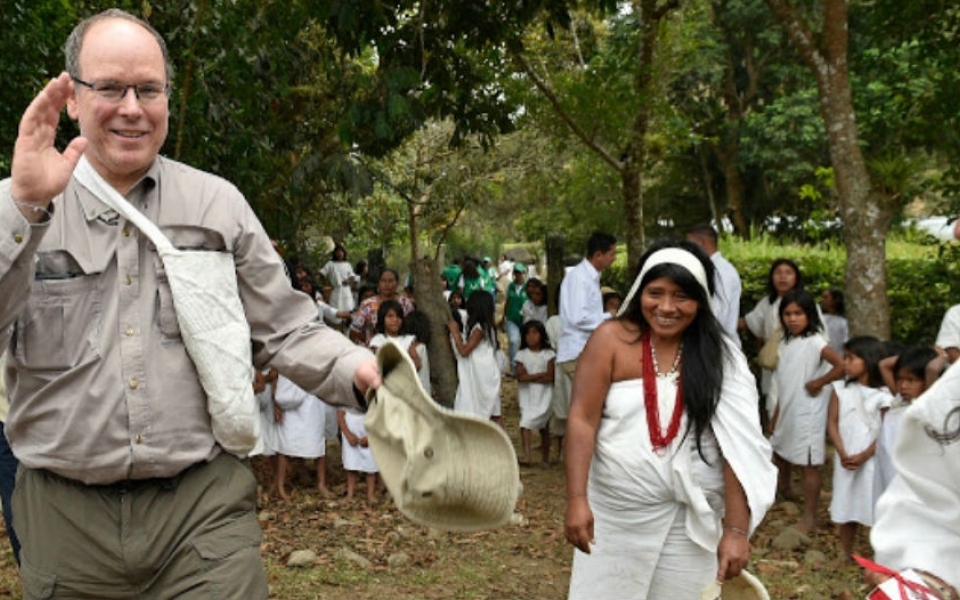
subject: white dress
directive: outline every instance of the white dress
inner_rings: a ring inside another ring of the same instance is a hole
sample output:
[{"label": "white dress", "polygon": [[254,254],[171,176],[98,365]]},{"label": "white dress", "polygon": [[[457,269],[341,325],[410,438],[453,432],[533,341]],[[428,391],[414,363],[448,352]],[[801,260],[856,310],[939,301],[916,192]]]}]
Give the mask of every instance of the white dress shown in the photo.
[{"label": "white dress", "polygon": [[[416,350],[421,363],[421,368],[417,371],[420,382],[428,396],[431,395],[430,372],[430,366],[428,352],[426,346],[422,343],[417,345]],[[384,334],[376,334],[370,341],[368,346],[371,350],[375,350],[384,344],[387,340],[391,340],[407,353],[415,340],[415,336],[410,334],[393,337],[387,336]]]},{"label": "white dress", "polygon": [[[375,473],[379,472],[369,447],[353,446],[348,443],[344,436],[342,447],[342,460],[344,469],[350,471],[357,471],[365,473]],[[345,411],[344,415],[347,428],[359,439],[367,436],[364,420],[364,415],[356,413]]]},{"label": "white dress", "polygon": [[824,463],[827,418],[831,389],[829,385],[825,386],[817,396],[811,397],[805,387],[805,383],[822,376],[833,367],[821,358],[822,349],[828,345],[826,339],[819,333],[802,338],[791,338],[781,342],[777,368],[772,379],[768,400],[780,410],[775,429],[770,439],[774,452],[788,462],[797,465],[820,465]]},{"label": "white dress", "polygon": [[823,321],[831,347],[842,357],[844,353],[843,345],[849,340],[849,326],[846,318],[839,315],[823,314]]},{"label": "white dress", "polygon": [[958,425],[956,409],[960,406],[960,362],[958,362],[907,408],[894,449],[894,462],[898,474],[878,502],[875,526],[871,529],[871,541],[877,562],[895,570],[922,569],[935,575],[960,591],[960,474],[960,443],[942,443],[931,437],[930,432],[943,434],[955,431]]},{"label": "white dress", "polygon": [[351,287],[351,283],[356,277],[350,263],[346,261],[328,261],[319,272],[322,275],[328,280],[333,287],[333,291],[328,303],[340,311],[352,311],[355,306],[355,300]]},{"label": "white dress", "polygon": [[[457,363],[459,383],[453,408],[458,412],[475,415],[484,418],[500,415],[500,394],[501,374],[495,356],[495,349],[492,343],[485,337],[466,358],[457,354]],[[473,330],[482,330],[479,325],[475,325]]]},{"label": "white dress", "polygon": [[[762,298],[749,313],[744,316],[748,329],[754,336],[766,340],[771,338],[780,326],[779,311],[780,297],[771,302],[768,295]],[[761,369],[761,390],[763,394],[768,394],[770,389],[773,371],[766,369]],[[772,414],[772,409],[768,407],[768,411]]]},{"label": "white dress", "polygon": [[[519,382],[518,387],[518,395],[520,411],[520,427],[525,429],[538,430],[546,427],[552,414],[552,407],[553,383]],[[555,360],[555,353],[551,350],[534,351],[528,348],[516,352],[516,362],[523,364],[528,374],[536,374],[545,373],[548,369],[550,361]]]},{"label": "white dress", "polygon": [[256,394],[259,409],[260,423],[260,437],[256,447],[251,453],[251,456],[261,455],[266,456],[272,456],[276,454],[277,442],[277,433],[278,425],[275,420],[274,416],[273,387],[273,383],[267,383],[264,390]]},{"label": "white dress", "polygon": [[[755,381],[741,352],[729,340],[727,344],[734,352],[726,364],[722,395],[710,427],[702,436],[702,448],[709,464],[700,459],[693,433],[683,435],[688,420],[684,414],[679,435],[660,453],[654,451],[649,440],[641,379],[613,382],[606,398],[591,465],[587,496],[594,518],[595,543],[589,555],[575,549],[569,595],[571,599],[624,599],[670,600],[698,597],[703,587],[716,578],[717,548],[721,537],[724,508],[723,458],[730,464],[744,489],[750,509],[750,531],[756,528],[773,502],[776,484],[776,470],[770,460],[770,448],[760,429]],[[676,382],[658,378],[659,414],[662,428],[670,421],[676,395]]]},{"label": "white dress", "polygon": [[300,388],[282,375],[278,377],[275,398],[276,403],[283,411],[283,420],[277,427],[277,435],[276,452],[290,457],[315,458],[325,456],[325,415],[324,404],[319,399]]},{"label": "white dress", "polygon": [[[553,417],[551,421],[551,433],[563,437],[566,433],[566,421],[570,406],[571,384],[570,378],[564,373],[562,368],[555,368],[552,402]],[[562,327],[561,317],[557,314],[548,319],[545,326],[551,346],[556,349]]]},{"label": "white dress", "polygon": [[[833,385],[838,401],[838,429],[847,454],[851,455],[864,451],[876,440],[881,424],[880,410],[892,402],[892,397],[886,388],[875,389],[852,382],[845,384],[840,383]],[[873,525],[875,500],[873,493],[875,470],[875,459],[871,457],[855,470],[848,470],[841,466],[840,456],[837,452],[834,456],[833,489],[830,510],[831,520],[837,523],[857,522],[869,526]]]},{"label": "white dress", "polygon": [[875,505],[883,493],[894,479],[896,472],[893,461],[893,451],[896,439],[900,429],[906,409],[910,405],[900,400],[898,396],[890,409],[883,414],[881,427],[878,435],[875,456],[875,469],[873,495]]},{"label": "white dress", "polygon": [[548,307],[546,304],[542,305],[536,305],[528,299],[521,308],[521,313],[522,323],[526,323],[530,321],[535,320],[545,324],[548,318]]}]

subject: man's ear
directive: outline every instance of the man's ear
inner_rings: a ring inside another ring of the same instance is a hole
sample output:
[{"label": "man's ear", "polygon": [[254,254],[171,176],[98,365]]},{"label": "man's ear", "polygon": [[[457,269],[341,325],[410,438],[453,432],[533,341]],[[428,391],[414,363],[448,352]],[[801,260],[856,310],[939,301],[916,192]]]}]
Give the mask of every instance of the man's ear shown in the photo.
[{"label": "man's ear", "polygon": [[[74,120],[78,120],[79,116],[79,109],[76,89],[74,88],[67,100],[66,107],[68,116]],[[74,86],[77,84],[73,84]]]}]

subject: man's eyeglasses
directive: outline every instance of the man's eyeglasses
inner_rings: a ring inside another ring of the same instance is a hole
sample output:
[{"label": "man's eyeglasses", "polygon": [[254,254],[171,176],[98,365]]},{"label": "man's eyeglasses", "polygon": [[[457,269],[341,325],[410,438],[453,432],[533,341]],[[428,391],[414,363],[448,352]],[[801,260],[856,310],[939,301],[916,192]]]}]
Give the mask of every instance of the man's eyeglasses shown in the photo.
[{"label": "man's eyeglasses", "polygon": [[153,82],[134,84],[125,84],[120,82],[107,80],[88,82],[75,77],[71,77],[75,83],[90,89],[100,98],[111,103],[121,102],[127,95],[128,90],[132,89],[137,99],[142,103],[152,103],[166,98],[170,92],[170,85]]}]

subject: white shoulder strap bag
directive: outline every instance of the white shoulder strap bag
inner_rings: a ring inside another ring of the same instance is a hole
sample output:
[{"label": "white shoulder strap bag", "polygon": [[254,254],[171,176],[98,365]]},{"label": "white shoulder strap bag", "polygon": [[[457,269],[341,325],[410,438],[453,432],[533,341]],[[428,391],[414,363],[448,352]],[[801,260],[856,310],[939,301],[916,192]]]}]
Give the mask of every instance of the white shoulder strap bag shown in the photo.
[{"label": "white shoulder strap bag", "polygon": [[240,300],[233,257],[229,252],[200,251],[183,251],[175,248],[155,224],[151,222],[100,176],[84,156],[80,160],[74,172],[76,180],[110,207],[135,225],[153,242],[164,264],[184,345],[195,366],[202,386],[207,396],[207,406],[215,439],[226,451],[239,455],[246,455],[254,448],[260,436],[258,407],[252,385],[254,376],[249,326]]}]

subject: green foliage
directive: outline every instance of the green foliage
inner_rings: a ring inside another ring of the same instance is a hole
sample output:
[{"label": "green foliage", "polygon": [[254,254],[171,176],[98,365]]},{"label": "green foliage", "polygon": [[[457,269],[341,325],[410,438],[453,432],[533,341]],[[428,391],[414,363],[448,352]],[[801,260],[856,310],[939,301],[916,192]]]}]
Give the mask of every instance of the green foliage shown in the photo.
[{"label": "green foliage", "polygon": [[[894,239],[888,243],[887,256],[888,299],[891,311],[892,339],[905,344],[933,344],[945,310],[960,300],[960,245],[953,243],[919,245]],[[741,301],[741,314],[749,312],[768,291],[766,287],[771,263],[781,257],[793,259],[801,268],[806,288],[818,297],[820,292],[829,287],[843,288],[846,255],[842,248],[829,244],[816,246],[784,245],[767,236],[759,236],[751,242],[727,237],[721,241],[721,251],[737,268],[743,281],[743,293]],[[846,298],[847,307],[857,299]]]}]

